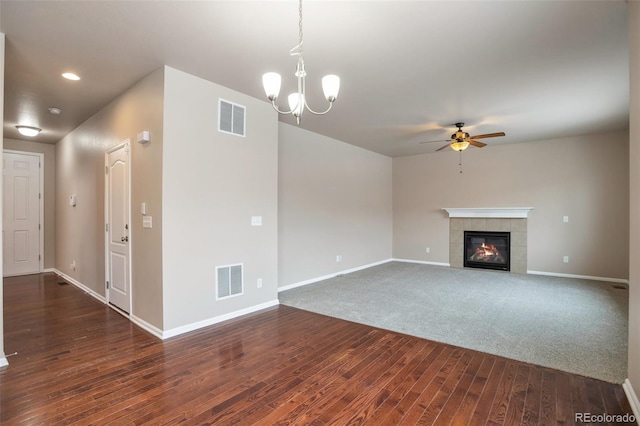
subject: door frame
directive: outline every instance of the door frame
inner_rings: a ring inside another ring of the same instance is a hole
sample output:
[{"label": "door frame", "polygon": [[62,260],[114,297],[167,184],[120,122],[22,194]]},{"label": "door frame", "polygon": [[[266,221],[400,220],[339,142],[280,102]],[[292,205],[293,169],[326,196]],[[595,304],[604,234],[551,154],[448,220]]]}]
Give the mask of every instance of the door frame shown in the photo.
[{"label": "door frame", "polygon": [[[44,166],[45,168],[44,159],[44,153],[32,152],[7,149],[3,149],[3,162],[4,160],[4,153],[13,154],[35,156],[39,158],[39,195],[39,245],[39,273],[44,272],[44,233],[45,229],[44,204]],[[2,229],[4,235],[4,220],[3,222]],[[3,274],[4,274],[4,266],[3,268]],[[2,275],[5,276],[9,276],[9,275]]]},{"label": "door frame", "polygon": [[[131,254],[132,254],[133,238],[131,218],[131,148],[130,139],[125,139],[120,143],[111,147],[105,151],[105,173],[104,202],[104,227],[105,235],[104,239],[105,251],[105,296],[107,305],[112,309],[124,316],[130,318],[133,312],[133,304],[132,298],[133,288]],[[111,282],[107,288],[106,282],[111,279],[109,272],[109,231],[107,231],[107,225],[109,217],[109,180],[107,176],[109,154],[110,154],[123,148],[127,149],[128,197],[129,199],[127,217],[130,228],[127,260],[128,264],[129,286],[129,313],[126,313],[110,303],[110,292]]]}]

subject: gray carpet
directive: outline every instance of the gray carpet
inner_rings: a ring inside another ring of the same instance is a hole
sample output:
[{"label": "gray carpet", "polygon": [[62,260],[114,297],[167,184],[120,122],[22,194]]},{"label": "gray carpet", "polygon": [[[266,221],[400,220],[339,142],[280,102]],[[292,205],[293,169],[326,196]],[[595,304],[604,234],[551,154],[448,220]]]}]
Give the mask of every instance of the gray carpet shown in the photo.
[{"label": "gray carpet", "polygon": [[392,262],[279,293],[282,304],[322,314],[544,366],[616,383],[622,383],[627,376],[628,290],[614,288],[617,284],[578,279],[514,274],[481,270],[460,269],[411,263]]}]

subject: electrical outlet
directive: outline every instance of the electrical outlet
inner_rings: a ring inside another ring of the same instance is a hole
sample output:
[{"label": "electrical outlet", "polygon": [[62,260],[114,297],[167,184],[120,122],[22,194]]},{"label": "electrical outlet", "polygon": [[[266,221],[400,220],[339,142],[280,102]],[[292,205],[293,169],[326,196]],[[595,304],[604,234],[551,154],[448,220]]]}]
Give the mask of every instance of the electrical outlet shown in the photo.
[{"label": "electrical outlet", "polygon": [[257,288],[262,288],[263,281],[262,278],[258,278],[257,281]]},{"label": "electrical outlet", "polygon": [[563,221],[564,223],[568,223],[569,221],[569,216],[565,215],[564,217],[563,215]]},{"label": "electrical outlet", "polygon": [[70,265],[71,269],[75,271],[76,269],[76,262],[74,259]]},{"label": "electrical outlet", "polygon": [[430,248],[428,247],[426,247],[426,253],[430,253]]},{"label": "electrical outlet", "polygon": [[342,257],[341,255],[337,255],[336,258],[336,262],[342,262]]},{"label": "electrical outlet", "polygon": [[563,262],[565,263],[569,263],[569,256],[564,256],[563,258]]}]

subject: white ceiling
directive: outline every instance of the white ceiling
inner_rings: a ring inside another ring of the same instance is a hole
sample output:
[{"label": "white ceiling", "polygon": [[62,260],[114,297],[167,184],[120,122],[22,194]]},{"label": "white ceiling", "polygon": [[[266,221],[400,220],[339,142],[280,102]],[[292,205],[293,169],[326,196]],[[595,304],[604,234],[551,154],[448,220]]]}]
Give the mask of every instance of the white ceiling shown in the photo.
[{"label": "white ceiling", "polygon": [[[455,130],[451,123],[465,121],[471,134],[505,131],[506,137],[484,140],[489,146],[620,130],[628,128],[628,71],[627,6],[626,1],[304,1],[304,59],[307,67],[307,99],[314,109],[324,109],[325,100],[321,93],[321,76],[333,72],[341,77],[341,91],[332,111],[327,116],[304,115],[303,128],[390,156],[401,156],[435,151],[443,144],[418,144],[422,141],[445,139]],[[295,60],[287,53],[298,42],[297,1],[50,1],[0,1],[0,30],[6,34],[4,136],[53,144],[147,74],[164,64],[264,100],[261,77],[264,72],[277,71],[283,75],[282,103],[295,86]],[[35,139],[24,138],[14,129],[17,124],[33,125],[44,129]],[[79,82],[64,81],[59,75],[70,69],[83,77]],[[63,109],[63,114],[54,117],[46,109],[53,106]],[[290,117],[280,117],[285,122],[294,123]]]}]

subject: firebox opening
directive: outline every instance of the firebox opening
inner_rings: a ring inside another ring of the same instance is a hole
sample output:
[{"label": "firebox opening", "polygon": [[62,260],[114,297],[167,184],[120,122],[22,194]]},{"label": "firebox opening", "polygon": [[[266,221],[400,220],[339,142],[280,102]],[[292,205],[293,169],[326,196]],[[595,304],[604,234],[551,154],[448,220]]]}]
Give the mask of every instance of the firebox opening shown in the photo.
[{"label": "firebox opening", "polygon": [[488,269],[510,271],[510,232],[464,231],[464,267],[468,267]]}]

